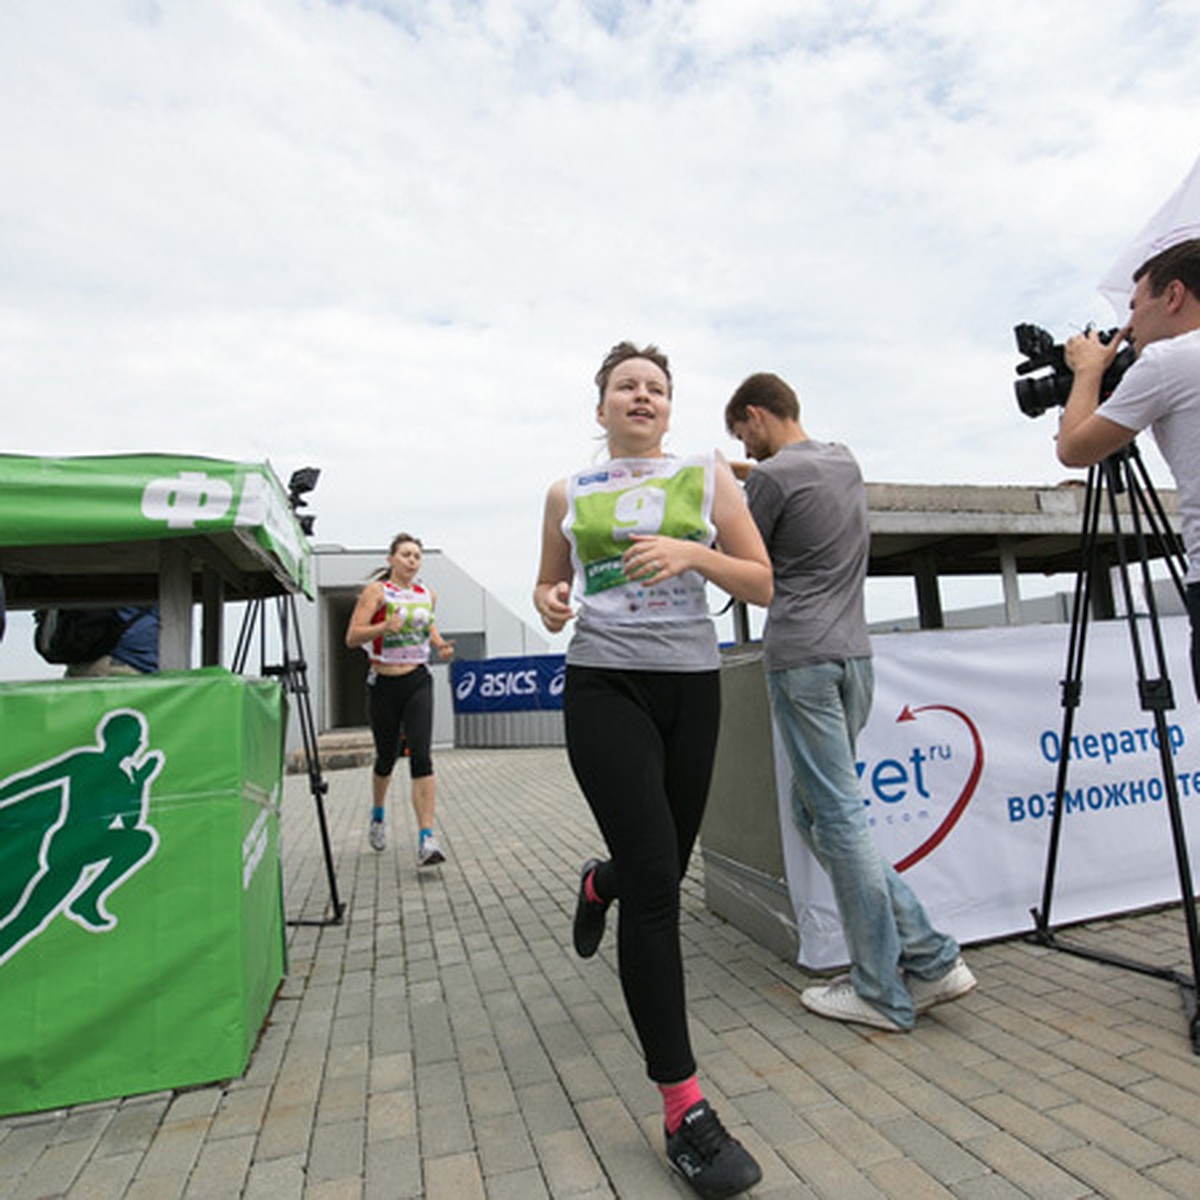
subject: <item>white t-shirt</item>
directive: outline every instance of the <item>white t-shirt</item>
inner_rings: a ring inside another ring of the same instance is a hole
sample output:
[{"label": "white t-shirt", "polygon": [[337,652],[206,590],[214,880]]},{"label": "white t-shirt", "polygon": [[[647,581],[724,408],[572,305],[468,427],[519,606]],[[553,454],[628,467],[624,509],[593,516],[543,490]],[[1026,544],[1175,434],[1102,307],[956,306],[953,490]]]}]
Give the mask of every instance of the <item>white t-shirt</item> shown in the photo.
[{"label": "white t-shirt", "polygon": [[1112,396],[1098,408],[1098,414],[1128,429],[1140,431],[1150,426],[1157,444],[1174,477],[1178,491],[1183,540],[1188,559],[1187,583],[1200,582],[1200,329],[1148,344],[1125,374]]}]

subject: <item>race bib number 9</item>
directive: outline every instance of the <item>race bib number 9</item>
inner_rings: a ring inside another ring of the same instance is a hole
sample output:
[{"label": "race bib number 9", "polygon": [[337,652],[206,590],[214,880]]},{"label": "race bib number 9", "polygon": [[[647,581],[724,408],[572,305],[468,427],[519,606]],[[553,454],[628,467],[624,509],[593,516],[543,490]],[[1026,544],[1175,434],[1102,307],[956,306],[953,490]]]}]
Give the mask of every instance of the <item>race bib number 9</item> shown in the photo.
[{"label": "race bib number 9", "polygon": [[704,517],[705,470],[698,466],[685,468],[666,478],[644,480],[626,489],[597,491],[575,496],[572,532],[584,575],[584,592],[589,595],[627,583],[620,561],[633,534],[656,534],[694,541],[706,541],[709,533]]}]

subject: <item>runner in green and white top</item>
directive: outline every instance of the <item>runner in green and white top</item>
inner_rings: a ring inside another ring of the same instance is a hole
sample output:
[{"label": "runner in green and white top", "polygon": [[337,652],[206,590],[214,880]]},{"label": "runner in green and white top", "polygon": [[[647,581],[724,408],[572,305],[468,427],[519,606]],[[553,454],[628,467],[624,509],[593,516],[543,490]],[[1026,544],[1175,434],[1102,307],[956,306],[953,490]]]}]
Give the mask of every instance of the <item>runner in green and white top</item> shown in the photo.
[{"label": "runner in green and white top", "polygon": [[386,796],[399,751],[402,731],[408,751],[412,807],[418,830],[417,865],[434,866],[445,861],[445,855],[434,835],[436,787],[432,757],[433,681],[427,667],[431,647],[443,661],[453,656],[454,642],[442,638],[434,623],[435,594],[417,581],[424,551],[419,539],[405,532],[392,538],[385,569],[361,591],[344,635],[347,647],[364,649],[371,664],[367,679],[367,707],[376,753],[371,779],[372,803],[368,839],[373,850],[380,852],[386,848]]},{"label": "runner in green and white top", "polygon": [[704,576],[693,568],[657,583],[627,578],[622,561],[635,536],[659,535],[711,547],[717,533],[711,517],[717,458],[711,455],[685,458],[618,459],[574,475],[566,483],[567,510],[560,529],[570,544],[577,622],[567,657],[571,665],[676,670],[712,670],[719,665],[714,625],[710,617]]},{"label": "runner in green and white top", "polygon": [[546,628],[555,633],[577,620],[567,654],[564,715],[569,761],[608,847],[609,860],[590,859],[582,868],[573,933],[576,951],[586,959],[599,949],[609,905],[619,898],[618,959],[622,986],[650,1076],[662,1093],[667,1154],[671,1163],[701,1196],[731,1196],[757,1183],[762,1173],[753,1158],[725,1129],[700,1092],[687,1026],[679,930],[679,888],[704,814],[720,714],[719,657],[704,589],[711,582],[741,600],[766,605],[772,590],[770,561],[731,470],[717,455],[671,458],[662,451],[672,403],[669,364],[659,350],[623,342],[610,351],[595,379],[600,393],[595,417],[605,431],[609,460],[552,485],[545,500],[541,562],[533,599]]}]

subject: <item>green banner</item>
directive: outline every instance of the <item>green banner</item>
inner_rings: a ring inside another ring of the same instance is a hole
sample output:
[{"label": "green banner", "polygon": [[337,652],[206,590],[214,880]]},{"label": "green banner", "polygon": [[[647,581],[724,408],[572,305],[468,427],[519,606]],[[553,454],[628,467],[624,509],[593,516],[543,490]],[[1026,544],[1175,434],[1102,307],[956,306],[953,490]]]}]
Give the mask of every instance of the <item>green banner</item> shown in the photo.
[{"label": "green banner", "polygon": [[212,668],[195,672],[0,685],[0,1095],[0,1113],[24,1112],[229,1078],[242,1073],[285,968],[277,809],[282,779],[283,701],[278,685]]},{"label": "green banner", "polygon": [[281,485],[268,464],[247,464],[208,458],[149,455],[46,458],[0,454],[0,546],[30,546],[150,540],[230,531],[254,543],[265,556],[279,562],[295,585],[311,596],[310,550]]}]

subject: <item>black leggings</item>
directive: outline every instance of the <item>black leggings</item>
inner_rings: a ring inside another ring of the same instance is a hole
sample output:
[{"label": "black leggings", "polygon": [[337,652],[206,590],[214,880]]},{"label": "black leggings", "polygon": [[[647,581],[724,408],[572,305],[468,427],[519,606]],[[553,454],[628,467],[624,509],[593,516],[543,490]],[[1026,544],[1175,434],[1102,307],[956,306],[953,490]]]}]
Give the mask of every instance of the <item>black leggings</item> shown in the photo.
[{"label": "black leggings", "polygon": [[679,891],[707,802],[720,715],[720,673],[644,672],[567,667],[564,696],[564,716],[568,754],[575,775],[607,845],[612,860],[598,868],[594,884],[602,898],[619,900],[617,940],[619,970],[623,992],[652,1080],[666,1084],[687,1080],[696,1070],[687,1028],[684,981],[679,935]]},{"label": "black leggings", "polygon": [[424,665],[411,672],[398,676],[370,673],[367,690],[368,714],[376,751],[374,773],[381,778],[391,776],[398,755],[402,728],[409,749],[411,778],[419,779],[433,774],[431,751],[433,706],[432,676]]}]

